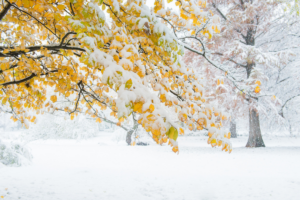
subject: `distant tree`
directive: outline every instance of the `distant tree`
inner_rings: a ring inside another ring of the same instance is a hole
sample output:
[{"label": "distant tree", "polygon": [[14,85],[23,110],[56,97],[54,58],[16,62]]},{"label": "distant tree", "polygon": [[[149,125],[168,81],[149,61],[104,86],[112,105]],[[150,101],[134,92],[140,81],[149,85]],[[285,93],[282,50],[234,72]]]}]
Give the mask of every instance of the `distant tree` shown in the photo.
[{"label": "distant tree", "polygon": [[[243,98],[238,107],[247,107],[249,114],[249,137],[246,147],[265,147],[261,133],[259,116],[263,109],[260,102],[267,98],[271,100],[273,94],[267,93],[260,90],[264,88],[263,83],[267,80],[267,76],[263,72],[262,68],[274,69],[287,63],[291,53],[288,48],[279,52],[272,52],[267,45],[262,44],[267,41],[265,37],[272,29],[278,25],[282,16],[280,16],[281,4],[277,1],[229,0],[208,0],[205,8],[201,13],[211,12],[216,13],[211,19],[207,19],[205,23],[189,30],[187,29],[185,34],[177,35],[184,43],[184,47],[199,56],[198,64],[206,62],[222,72],[222,76],[232,83],[225,84],[230,88],[234,87],[237,95]],[[216,34],[212,37],[212,31],[220,32],[220,34]],[[222,21],[216,24],[214,23]]]}]

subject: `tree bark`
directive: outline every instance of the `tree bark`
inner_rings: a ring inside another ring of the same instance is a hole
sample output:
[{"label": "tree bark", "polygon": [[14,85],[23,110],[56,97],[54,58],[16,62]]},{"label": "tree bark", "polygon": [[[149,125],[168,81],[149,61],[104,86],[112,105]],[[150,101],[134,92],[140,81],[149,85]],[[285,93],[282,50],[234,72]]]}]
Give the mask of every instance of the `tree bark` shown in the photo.
[{"label": "tree bark", "polygon": [[128,131],[126,137],[126,143],[129,145],[131,145],[132,139],[131,141],[131,137],[134,132],[133,128],[132,130]]},{"label": "tree bark", "polygon": [[232,119],[230,123],[230,128],[231,138],[237,138],[236,123],[235,119]]},{"label": "tree bark", "polygon": [[135,132],[139,125],[135,119],[134,116],[133,112],[132,114],[133,120],[134,121],[134,125],[132,129],[127,132],[126,139],[126,143],[129,145],[131,145],[132,140],[131,137],[132,139],[132,134]]},{"label": "tree bark", "polygon": [[249,136],[248,141],[246,147],[265,147],[265,146],[264,142],[262,138],[260,126],[259,119],[259,113],[255,110],[253,109],[249,111]]}]

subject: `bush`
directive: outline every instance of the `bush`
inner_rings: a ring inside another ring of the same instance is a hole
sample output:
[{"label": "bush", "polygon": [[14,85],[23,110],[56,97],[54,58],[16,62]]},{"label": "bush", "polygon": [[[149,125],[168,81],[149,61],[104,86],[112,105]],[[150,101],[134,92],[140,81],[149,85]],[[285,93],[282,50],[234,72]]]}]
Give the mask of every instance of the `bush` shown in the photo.
[{"label": "bush", "polygon": [[14,142],[8,143],[4,143],[1,139],[0,141],[0,163],[1,163],[8,166],[20,166],[26,164],[27,164],[31,161],[32,157],[31,153],[30,152],[26,147],[19,143],[12,143]]}]

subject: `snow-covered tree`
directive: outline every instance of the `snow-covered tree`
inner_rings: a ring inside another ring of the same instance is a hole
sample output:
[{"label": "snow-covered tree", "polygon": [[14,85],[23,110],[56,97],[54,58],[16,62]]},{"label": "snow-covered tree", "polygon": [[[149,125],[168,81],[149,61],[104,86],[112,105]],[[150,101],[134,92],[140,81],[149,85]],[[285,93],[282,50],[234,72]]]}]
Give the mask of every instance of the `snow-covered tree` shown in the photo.
[{"label": "snow-covered tree", "polygon": [[[209,0],[203,12],[207,12],[211,11],[217,13],[212,20],[208,20],[204,25],[191,30],[191,35],[182,36],[181,39],[186,41],[185,48],[198,55],[201,60],[197,63],[207,62],[222,72],[222,76],[226,77],[231,83],[229,88],[234,87],[236,94],[242,96],[244,100],[238,102],[242,103],[237,107],[247,106],[249,114],[249,138],[246,147],[261,147],[265,146],[261,135],[259,115],[265,110],[260,102],[267,98],[271,100],[273,95],[260,90],[266,86],[261,84],[268,79],[263,69],[267,68],[274,69],[287,63],[292,53],[287,49],[277,52],[273,52],[266,46],[261,45],[266,41],[265,36],[275,27],[279,24],[281,18],[280,13],[281,6],[279,2],[275,1],[265,1],[235,0],[224,1],[222,0]],[[212,37],[210,31],[212,29],[221,33]],[[216,25],[211,25],[216,21],[221,21],[221,23]],[[277,103],[269,101],[271,104]],[[206,33],[206,35],[198,33]]]},{"label": "snow-covered tree", "polygon": [[[59,110],[69,113],[72,120],[79,113],[85,113],[99,122],[108,119],[100,110],[111,109],[111,115],[118,119],[113,122],[122,127],[122,122],[133,113],[137,115],[135,119],[153,138],[159,144],[169,142],[174,152],[178,152],[177,138],[179,133],[183,134],[183,129],[179,127],[177,121],[183,121],[190,127],[206,128],[209,132],[209,142],[213,146],[222,146],[223,150],[231,152],[230,135],[222,130],[222,122],[226,117],[207,101],[208,97],[203,88],[204,82],[196,78],[192,69],[186,68],[181,59],[184,45],[178,40],[175,30],[171,27],[173,23],[193,30],[212,18],[209,31],[201,32],[201,35],[212,34],[218,30],[212,31],[212,27],[217,27],[218,21],[210,12],[202,13],[200,6],[205,7],[205,2],[199,1],[180,1],[177,5],[180,9],[180,16],[166,7],[164,1],[155,0],[154,9],[150,9],[144,1],[136,0],[121,1],[83,0],[59,0],[55,2],[44,0],[6,0],[1,2],[2,9],[0,13],[1,24],[0,55],[1,60],[0,95],[1,104],[12,112],[15,120],[19,120],[28,127],[28,121],[35,122],[36,118],[34,111],[38,114],[45,112],[53,112]],[[110,20],[106,19],[103,9],[109,14]],[[187,9],[190,14],[185,13]],[[184,23],[191,20],[191,23]]]}]

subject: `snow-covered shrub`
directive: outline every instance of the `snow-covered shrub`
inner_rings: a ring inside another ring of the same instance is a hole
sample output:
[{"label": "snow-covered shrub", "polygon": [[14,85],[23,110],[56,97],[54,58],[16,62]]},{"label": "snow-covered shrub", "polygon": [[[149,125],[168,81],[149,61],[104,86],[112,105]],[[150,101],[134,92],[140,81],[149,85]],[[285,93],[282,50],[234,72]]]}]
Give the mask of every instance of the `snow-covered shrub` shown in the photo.
[{"label": "snow-covered shrub", "polygon": [[99,129],[98,124],[93,119],[89,119],[84,115],[80,115],[71,120],[69,116],[65,114],[54,114],[56,115],[49,114],[45,114],[41,116],[40,115],[37,123],[31,125],[29,129],[25,131],[27,135],[33,139],[85,139],[95,137],[99,133]]},{"label": "snow-covered shrub", "polygon": [[19,143],[12,143],[14,142],[8,143],[4,143],[1,139],[0,142],[0,163],[1,163],[8,166],[20,166],[24,164],[28,164],[32,158],[32,156],[29,150],[23,145]]}]

